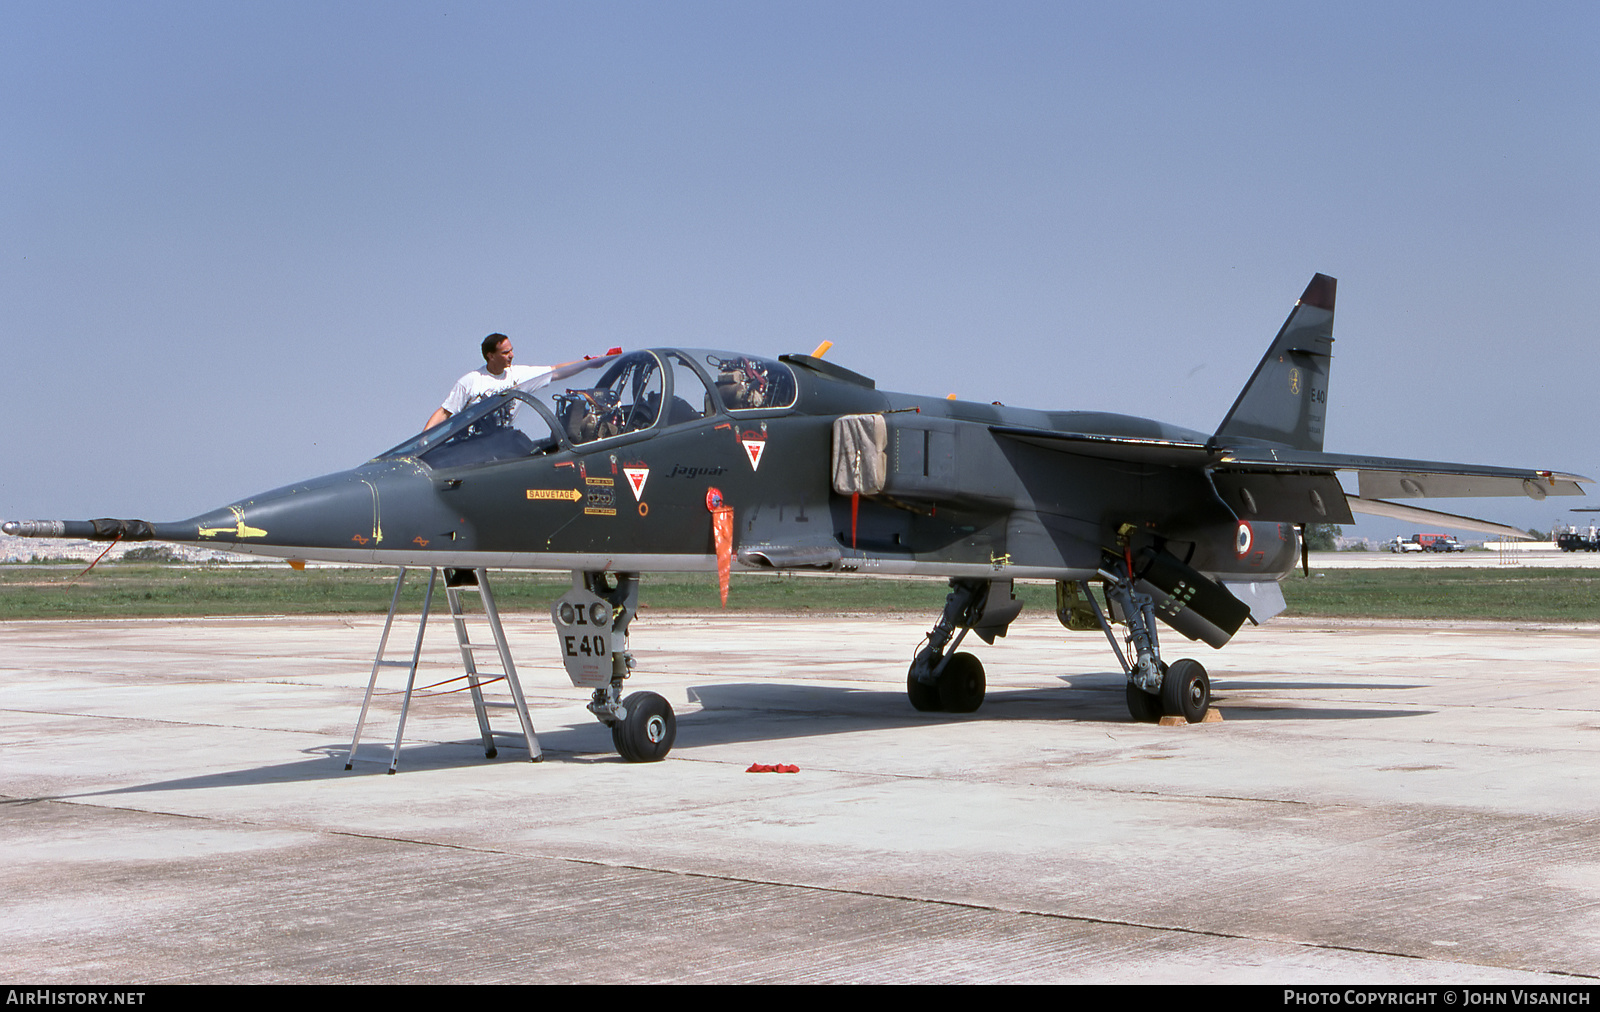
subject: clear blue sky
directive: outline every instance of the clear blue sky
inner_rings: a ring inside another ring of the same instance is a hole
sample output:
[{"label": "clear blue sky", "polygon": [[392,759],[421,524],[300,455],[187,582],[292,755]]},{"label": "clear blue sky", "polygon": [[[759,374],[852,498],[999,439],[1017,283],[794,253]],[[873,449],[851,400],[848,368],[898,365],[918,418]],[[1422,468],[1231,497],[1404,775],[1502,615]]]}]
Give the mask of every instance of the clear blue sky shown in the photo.
[{"label": "clear blue sky", "polygon": [[[1115,410],[1214,429],[1313,271],[1341,280],[1327,449],[1600,473],[1595,404],[1600,130],[1600,5],[1439,3],[188,3],[7,0],[0,20],[0,516],[183,518],[254,492],[356,464],[419,428],[492,330],[513,335],[521,362],[561,361],[611,346],[708,345],[775,354],[835,341],[830,357],[891,388],[1040,407]],[[1574,501],[1431,503],[1547,529]]]}]

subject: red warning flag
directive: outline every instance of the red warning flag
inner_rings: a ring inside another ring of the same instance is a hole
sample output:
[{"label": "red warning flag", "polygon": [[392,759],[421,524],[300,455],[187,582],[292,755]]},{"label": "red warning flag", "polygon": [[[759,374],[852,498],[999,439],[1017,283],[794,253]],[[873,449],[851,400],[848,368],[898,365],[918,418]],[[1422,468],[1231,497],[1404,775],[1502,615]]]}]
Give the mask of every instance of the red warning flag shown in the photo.
[{"label": "red warning flag", "polygon": [[711,515],[714,543],[717,555],[719,584],[722,606],[725,608],[728,594],[732,555],[733,509],[724,502],[721,491],[714,487],[708,489],[706,497],[707,508]]}]

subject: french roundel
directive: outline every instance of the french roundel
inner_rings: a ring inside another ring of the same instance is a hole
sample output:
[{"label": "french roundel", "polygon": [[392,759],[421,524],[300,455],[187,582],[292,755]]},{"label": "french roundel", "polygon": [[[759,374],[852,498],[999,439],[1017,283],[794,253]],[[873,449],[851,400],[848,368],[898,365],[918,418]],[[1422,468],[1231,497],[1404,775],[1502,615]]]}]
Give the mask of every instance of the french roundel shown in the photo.
[{"label": "french roundel", "polygon": [[1238,555],[1243,556],[1249,553],[1253,539],[1251,525],[1245,521],[1239,521],[1236,537],[1236,551]]}]

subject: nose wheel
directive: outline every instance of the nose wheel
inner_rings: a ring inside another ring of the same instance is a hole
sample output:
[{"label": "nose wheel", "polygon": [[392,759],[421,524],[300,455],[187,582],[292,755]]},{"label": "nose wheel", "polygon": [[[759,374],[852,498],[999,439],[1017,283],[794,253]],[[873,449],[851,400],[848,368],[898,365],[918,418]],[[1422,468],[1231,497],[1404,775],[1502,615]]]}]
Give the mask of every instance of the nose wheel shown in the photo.
[{"label": "nose wheel", "polygon": [[641,691],[629,695],[622,704],[625,715],[616,721],[611,728],[614,745],[621,757],[630,762],[654,762],[665,758],[674,743],[676,728],[675,716],[669,702],[663,697],[653,692]]}]

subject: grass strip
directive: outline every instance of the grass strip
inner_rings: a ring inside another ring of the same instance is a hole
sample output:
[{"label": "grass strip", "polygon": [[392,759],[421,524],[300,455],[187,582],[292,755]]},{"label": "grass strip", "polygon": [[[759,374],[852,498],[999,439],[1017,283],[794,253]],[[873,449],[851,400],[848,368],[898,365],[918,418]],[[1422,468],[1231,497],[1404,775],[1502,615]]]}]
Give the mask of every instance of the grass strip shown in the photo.
[{"label": "grass strip", "polygon": [[[384,613],[389,605],[395,570],[378,568],[314,568],[298,572],[285,567],[106,564],[77,579],[78,568],[0,567],[0,619],[231,616],[239,615]],[[1314,571],[1310,579],[1292,575],[1282,583],[1289,614],[1302,617],[1600,622],[1600,569],[1485,569],[1337,569]],[[922,614],[931,622],[941,609],[947,589],[942,580],[866,579],[854,576],[734,574],[727,611],[763,613],[904,612]],[[640,599],[646,609],[661,611],[719,611],[716,578],[710,574],[646,574]],[[571,585],[566,575],[507,571],[493,574],[497,603],[507,611],[543,611]],[[1054,606],[1053,584],[1018,584],[1028,614],[1052,613]],[[402,606],[413,613],[421,606],[425,573],[409,578]]]}]

